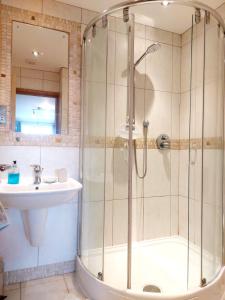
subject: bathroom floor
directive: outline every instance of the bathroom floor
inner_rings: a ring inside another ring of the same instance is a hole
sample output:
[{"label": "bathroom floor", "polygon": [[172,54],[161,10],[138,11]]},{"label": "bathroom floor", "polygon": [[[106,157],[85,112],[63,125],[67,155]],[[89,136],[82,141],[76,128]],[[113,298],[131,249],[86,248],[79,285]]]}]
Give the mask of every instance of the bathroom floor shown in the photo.
[{"label": "bathroom floor", "polygon": [[56,276],[43,279],[33,280],[28,282],[9,285],[5,287],[4,292],[7,296],[7,300],[83,300],[87,299],[82,294],[79,287],[74,273],[69,273],[71,274],[67,274],[60,276]]}]

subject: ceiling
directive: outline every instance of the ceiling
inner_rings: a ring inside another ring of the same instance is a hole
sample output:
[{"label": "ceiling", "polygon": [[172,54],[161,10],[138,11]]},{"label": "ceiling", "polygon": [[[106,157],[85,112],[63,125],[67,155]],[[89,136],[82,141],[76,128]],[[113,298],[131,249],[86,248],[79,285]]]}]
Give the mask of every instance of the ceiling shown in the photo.
[{"label": "ceiling", "polygon": [[[23,23],[13,21],[13,37],[12,60],[13,66],[27,67],[35,69],[54,71],[58,71],[61,67],[68,67],[68,34],[64,32],[54,30],[32,25]],[[33,54],[34,49],[42,54],[36,58]]]},{"label": "ceiling", "polygon": [[[58,0],[56,1],[61,2],[73,5],[87,9],[101,12],[102,11],[105,9],[109,8],[110,6],[114,5],[123,1],[124,0]],[[212,8],[216,8],[223,4],[225,1],[223,0],[199,0],[203,3],[212,7]]]},{"label": "ceiling", "polygon": [[[136,22],[165,30],[176,33],[181,34],[191,27],[192,17],[194,11],[192,8],[186,7],[179,5],[172,5],[165,8],[159,3],[151,4],[140,5],[135,7],[130,10],[135,13],[135,18]],[[107,8],[111,6],[121,2],[121,0],[56,0],[58,1],[92,10],[97,11],[102,11]],[[225,0],[202,0],[201,2],[214,8],[219,7]]]}]

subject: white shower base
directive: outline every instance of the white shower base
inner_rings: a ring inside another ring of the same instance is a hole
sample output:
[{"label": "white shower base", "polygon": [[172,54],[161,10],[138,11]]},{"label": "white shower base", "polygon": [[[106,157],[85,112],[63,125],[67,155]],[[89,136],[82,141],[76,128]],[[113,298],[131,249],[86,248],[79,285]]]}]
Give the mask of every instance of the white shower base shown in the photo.
[{"label": "white shower base", "polygon": [[[81,284],[88,294],[91,300],[130,299],[162,299],[221,300],[225,289],[224,283],[225,279],[224,270],[218,275],[216,280],[211,284],[204,288],[198,288],[200,281],[200,247],[190,243],[189,260],[189,289],[193,293],[187,292],[187,259],[188,253],[187,240],[181,237],[176,236],[174,237],[164,238],[134,243],[132,257],[132,290],[126,290],[126,286],[127,249],[126,245],[107,247],[105,249],[105,265],[104,282],[99,281],[89,273],[78,259],[78,273],[80,274]],[[95,276],[101,271],[102,261],[101,249],[95,249],[83,254],[82,260],[84,264]],[[219,268],[215,270],[215,265],[219,266],[219,260],[215,258],[205,251],[203,255],[204,263],[204,277],[208,279],[212,279],[212,274],[218,274]],[[161,294],[149,293],[143,292],[143,287],[150,284],[158,286],[161,290]],[[93,281],[92,295],[89,295],[87,287],[87,281],[91,285],[90,280]],[[98,297],[93,297],[93,291],[97,291]],[[206,297],[205,292],[210,290],[209,298]],[[108,293],[103,295],[99,291]],[[85,283],[81,280],[85,278]],[[213,289],[216,285],[217,289]]]}]

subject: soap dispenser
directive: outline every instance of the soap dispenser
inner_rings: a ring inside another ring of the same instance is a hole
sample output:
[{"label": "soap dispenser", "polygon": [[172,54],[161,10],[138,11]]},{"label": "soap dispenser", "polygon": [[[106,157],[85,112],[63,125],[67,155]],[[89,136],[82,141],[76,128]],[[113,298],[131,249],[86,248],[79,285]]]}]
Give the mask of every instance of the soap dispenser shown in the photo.
[{"label": "soap dispenser", "polygon": [[19,170],[17,164],[17,162],[15,161],[13,161],[13,164],[10,169],[8,173],[8,184],[19,184],[20,175]]}]

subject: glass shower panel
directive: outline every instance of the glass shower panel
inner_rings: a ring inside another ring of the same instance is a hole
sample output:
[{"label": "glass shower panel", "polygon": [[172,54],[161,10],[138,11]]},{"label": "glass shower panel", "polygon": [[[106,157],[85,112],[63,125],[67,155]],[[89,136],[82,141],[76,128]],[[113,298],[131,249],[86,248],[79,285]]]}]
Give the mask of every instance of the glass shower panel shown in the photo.
[{"label": "glass shower panel", "polygon": [[190,75],[189,106],[189,140],[188,163],[188,210],[187,209],[188,217],[188,230],[187,234],[188,246],[188,290],[198,287],[200,285],[201,273],[201,194],[202,172],[202,124],[203,120],[202,116],[203,96],[203,76],[204,72],[203,68],[204,62],[204,18],[197,25],[195,22],[195,15],[193,15],[193,25],[190,31]]},{"label": "glass shower panel", "polygon": [[106,115],[107,89],[106,79],[107,77],[107,39],[108,29],[102,27],[102,22],[98,22],[89,32],[85,42],[84,59],[83,90],[84,90],[83,101],[83,177],[82,221],[81,259],[84,264],[93,275],[101,279],[103,275],[103,271],[104,227],[105,191],[105,167],[106,151],[105,147]]},{"label": "glass shower panel", "polygon": [[223,33],[215,19],[211,16],[206,25],[205,34],[205,63],[204,86],[204,111],[203,136],[204,140],[203,153],[203,171],[202,194],[202,282],[203,285],[211,281],[217,275],[221,268],[222,262],[222,248],[223,220],[222,216],[223,206],[223,184],[222,180],[223,176],[223,121],[224,116],[223,103],[223,92],[224,52],[224,38]]},{"label": "glass shower panel", "polygon": [[108,16],[108,36],[107,81],[107,110],[106,133],[106,167],[105,190],[105,217],[104,258],[104,281],[112,286],[122,289],[126,289],[127,285],[127,278],[128,224],[128,142],[129,132],[126,126],[127,122],[128,104],[128,33],[131,20],[128,22],[123,22],[123,14],[120,10],[116,16]]}]

